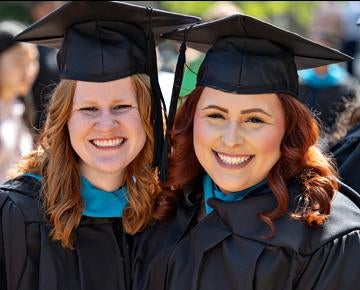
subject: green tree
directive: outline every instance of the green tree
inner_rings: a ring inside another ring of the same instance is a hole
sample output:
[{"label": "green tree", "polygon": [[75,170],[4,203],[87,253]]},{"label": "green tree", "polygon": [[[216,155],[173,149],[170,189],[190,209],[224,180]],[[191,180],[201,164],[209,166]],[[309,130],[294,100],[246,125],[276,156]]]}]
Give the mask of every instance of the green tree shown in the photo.
[{"label": "green tree", "polygon": [[[295,31],[299,33],[303,33],[306,32],[313,19],[313,9],[322,2],[318,1],[296,1],[298,2],[290,1],[232,1],[238,6],[239,6],[244,13],[272,23],[281,27]],[[202,16],[206,10],[210,8],[216,1],[160,1],[161,8],[180,13],[190,14],[198,16]]]},{"label": "green tree", "polygon": [[25,24],[29,24],[31,22],[28,9],[28,3],[27,5],[25,1],[2,1],[0,4],[0,21],[3,20],[16,20]]}]

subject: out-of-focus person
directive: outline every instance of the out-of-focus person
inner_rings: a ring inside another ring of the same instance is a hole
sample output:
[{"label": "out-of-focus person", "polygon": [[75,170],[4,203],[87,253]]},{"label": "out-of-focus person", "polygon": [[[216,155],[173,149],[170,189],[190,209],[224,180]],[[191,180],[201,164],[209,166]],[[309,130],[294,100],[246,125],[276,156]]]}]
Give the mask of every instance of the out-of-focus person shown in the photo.
[{"label": "out-of-focus person", "polygon": [[[204,54],[196,50],[191,48],[187,48],[186,54],[187,62],[187,66],[184,71],[182,86],[180,92],[180,96],[183,97],[189,94],[195,89],[196,85],[197,73],[204,59]],[[242,11],[240,7],[236,5],[231,1],[216,1],[211,7],[206,10],[202,16],[203,21],[205,22],[211,21],[229,16],[233,14],[242,14]]]},{"label": "out-of-focus person", "polygon": [[[33,139],[30,131],[26,123],[25,114],[27,101],[30,91],[39,69],[38,58],[38,53],[35,45],[31,44],[17,43],[13,40],[13,36],[22,31],[24,28],[21,23],[9,20],[0,22],[0,182],[4,182],[7,178],[8,171],[19,158],[30,151],[33,146]],[[24,97],[25,101],[21,101],[20,96]]]},{"label": "out-of-focus person", "polygon": [[339,138],[338,142],[330,148],[330,150],[336,162],[341,180],[355,190],[360,193],[360,181],[359,177],[360,161],[360,104],[358,94],[357,97],[346,105],[346,109],[343,113],[339,115],[338,122],[338,126],[336,134]]},{"label": "out-of-focus person", "polygon": [[[346,103],[355,98],[356,90],[356,80],[348,73],[344,64],[330,64],[306,70],[299,71],[299,83],[300,81],[299,96],[300,100],[307,104],[316,115],[322,126],[323,132],[322,144],[324,149],[328,149],[328,147],[333,145],[337,140],[334,133],[337,129],[337,116],[346,109]],[[344,23],[340,10],[335,6],[338,4],[327,1],[316,9],[314,13],[315,17],[310,29],[308,37],[312,40],[329,47],[336,49],[340,49],[344,34]]]},{"label": "out-of-focus person", "polygon": [[360,77],[360,71],[358,55],[360,51],[359,50],[359,33],[358,28],[355,24],[357,20],[360,16],[360,1],[344,1],[341,6],[340,10],[342,13],[344,24],[344,30],[342,46],[342,51],[347,54],[355,58],[354,60],[347,62],[347,71],[354,76],[358,78]]},{"label": "out-of-focus person", "polygon": [[[34,128],[39,131],[45,118],[45,110],[49,97],[53,90],[60,80],[56,59],[57,49],[43,46],[38,46],[40,69],[32,88],[32,93],[34,108]],[[31,1],[30,6],[30,16],[32,21],[35,22],[42,18],[58,7],[60,7],[63,1]]]},{"label": "out-of-focus person", "polygon": [[[339,170],[339,174],[342,180],[348,185],[360,193],[360,180],[358,176],[360,161],[360,101],[359,94],[360,86],[358,86],[356,97],[346,104],[346,109],[338,117],[338,126],[334,135],[337,136],[338,142],[330,148]],[[360,25],[360,18],[358,18],[357,25]]]}]

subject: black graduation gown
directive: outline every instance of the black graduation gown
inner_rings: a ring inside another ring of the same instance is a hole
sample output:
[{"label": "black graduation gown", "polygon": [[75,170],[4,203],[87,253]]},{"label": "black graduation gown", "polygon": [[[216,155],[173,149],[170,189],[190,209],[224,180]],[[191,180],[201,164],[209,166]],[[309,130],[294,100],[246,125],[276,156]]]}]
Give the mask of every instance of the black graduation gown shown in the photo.
[{"label": "black graduation gown", "polygon": [[340,176],[345,183],[350,186],[358,192],[360,192],[360,178],[359,174],[360,170],[360,124],[358,124],[342,139],[335,145],[331,149],[337,164],[339,171]]},{"label": "black graduation gown", "polygon": [[336,126],[336,121],[339,114],[343,112],[346,108],[346,103],[354,99],[356,95],[356,88],[354,80],[351,78],[335,86],[324,88],[315,88],[305,83],[299,83],[299,100],[306,104],[317,115],[324,125],[325,132],[330,132],[334,130],[334,126]]},{"label": "black graduation gown", "polygon": [[49,237],[50,226],[43,217],[38,199],[40,183],[29,177],[22,177],[9,181],[0,187],[0,290],[7,290],[125,290],[130,288],[129,273],[129,258],[127,242],[127,236],[123,233],[121,218],[96,218],[82,217],[80,225],[76,230],[74,250],[63,249],[59,243],[52,241]]},{"label": "black graduation gown", "polygon": [[[186,192],[184,201],[179,204],[176,215],[166,222],[158,223],[134,237],[132,269],[134,290],[261,290],[280,289],[352,290],[360,288],[360,210],[353,202],[340,192],[336,194],[330,218],[323,227],[310,228],[302,221],[297,221],[285,216],[275,221],[276,233],[273,239],[265,240],[261,236],[269,234],[268,227],[256,217],[258,212],[269,211],[275,207],[275,199],[268,189],[262,189],[242,201],[227,203],[214,199],[208,201],[215,210],[197,223],[196,218],[200,202],[191,203],[189,197],[192,193]],[[292,185],[290,209],[294,209],[297,205],[298,189]]]}]

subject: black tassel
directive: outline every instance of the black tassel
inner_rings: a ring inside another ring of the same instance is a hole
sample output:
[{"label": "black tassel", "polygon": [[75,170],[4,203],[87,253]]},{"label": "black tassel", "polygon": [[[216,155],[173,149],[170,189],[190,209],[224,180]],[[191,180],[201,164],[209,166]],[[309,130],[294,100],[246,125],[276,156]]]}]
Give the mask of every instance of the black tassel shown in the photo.
[{"label": "black tassel", "polygon": [[181,88],[184,71],[184,67],[186,55],[186,44],[184,40],[181,45],[179,52],[179,55],[174,78],[174,84],[172,92],[171,101],[170,103],[169,114],[167,122],[167,128],[172,128],[176,113],[178,100]]},{"label": "black tassel", "polygon": [[187,42],[183,41],[179,51],[179,55],[175,72],[173,89],[172,92],[170,105],[168,117],[167,122],[167,126],[166,135],[163,148],[161,160],[160,171],[160,180],[164,182],[167,178],[168,160],[170,152],[171,145],[170,143],[169,136],[171,133],[173,126],[177,109],[177,105],[183,78],[184,70],[184,66],[186,59],[186,43]]},{"label": "black tassel", "polygon": [[163,108],[162,104],[165,103],[163,97],[158,80],[157,62],[154,35],[151,30],[148,35],[148,44],[149,66],[149,72],[151,84],[152,94],[152,118],[154,138],[153,165],[151,166],[155,167],[159,167],[160,165],[163,148],[164,138],[163,112]]}]

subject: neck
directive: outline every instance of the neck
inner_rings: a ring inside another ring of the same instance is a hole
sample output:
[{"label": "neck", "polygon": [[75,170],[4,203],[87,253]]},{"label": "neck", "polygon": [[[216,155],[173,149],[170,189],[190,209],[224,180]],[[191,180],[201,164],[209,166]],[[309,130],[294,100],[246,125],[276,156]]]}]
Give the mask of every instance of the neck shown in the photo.
[{"label": "neck", "polygon": [[119,175],[118,173],[111,174],[107,173],[103,173],[97,172],[95,173],[86,171],[81,169],[80,171],[82,176],[84,176],[91,184],[97,188],[108,192],[112,192],[117,190],[122,186],[124,185],[124,174]]},{"label": "neck", "polygon": [[212,213],[213,209],[210,204],[206,203],[209,199],[214,198],[219,199],[224,202],[230,202],[239,201],[246,197],[249,194],[254,190],[267,182],[267,180],[265,179],[256,184],[249,188],[241,190],[242,191],[233,192],[230,194],[218,190],[216,185],[208,175],[204,175],[203,180],[204,203],[206,214]]}]

